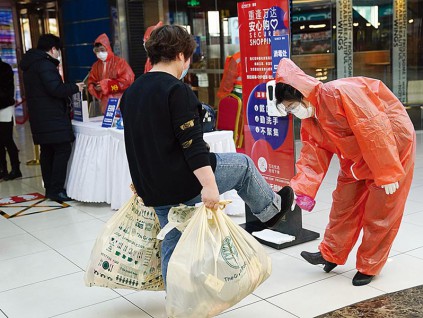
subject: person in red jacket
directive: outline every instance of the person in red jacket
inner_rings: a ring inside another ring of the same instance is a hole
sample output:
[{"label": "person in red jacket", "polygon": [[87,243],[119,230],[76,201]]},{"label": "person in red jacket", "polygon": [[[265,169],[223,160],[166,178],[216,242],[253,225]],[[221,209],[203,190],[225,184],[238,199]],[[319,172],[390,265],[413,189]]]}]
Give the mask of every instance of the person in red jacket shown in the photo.
[{"label": "person in red jacket", "polygon": [[125,60],[115,55],[112,50],[109,39],[106,34],[101,34],[95,41],[93,50],[98,59],[93,65],[88,78],[88,90],[90,94],[101,101],[101,109],[103,114],[105,112],[109,98],[120,98],[123,93],[134,81],[135,76],[131,68]]},{"label": "person in red jacket", "polygon": [[400,225],[413,176],[416,142],[415,131],[403,105],[389,89],[379,80],[362,77],[354,77],[335,80],[324,84],[312,77],[307,75],[289,59],[282,59],[278,65],[275,91],[277,106],[282,116],[290,113],[301,119],[301,139],[303,144],[300,157],[296,164],[297,173],[290,183],[297,197],[295,202],[304,210],[311,211],[315,203],[314,198],[326,174],[333,154],[339,157],[340,165],[337,186],[333,193],[333,202],[326,231],[317,253],[301,252],[302,257],[312,264],[323,264],[326,272],[345,263],[362,229],[363,237],[357,252],[356,264],[357,272],[352,282],[355,286],[368,284],[380,272],[386,261]]},{"label": "person in red jacket", "polygon": [[219,100],[232,93],[233,93],[242,99],[242,74],[241,57],[240,52],[237,52],[232,55],[227,57],[225,61],[223,77],[220,83],[219,89],[217,93],[217,96]]}]

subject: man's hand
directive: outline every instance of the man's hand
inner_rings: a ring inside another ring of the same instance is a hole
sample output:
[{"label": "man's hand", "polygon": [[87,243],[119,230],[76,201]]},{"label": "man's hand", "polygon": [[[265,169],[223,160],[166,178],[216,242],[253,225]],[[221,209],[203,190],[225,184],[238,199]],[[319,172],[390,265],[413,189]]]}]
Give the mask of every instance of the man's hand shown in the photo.
[{"label": "man's hand", "polygon": [[194,173],[197,178],[202,186],[201,197],[202,201],[207,208],[213,209],[217,209],[219,205],[219,192],[218,188],[213,171],[212,172],[211,166],[205,166],[195,170]]},{"label": "man's hand", "polygon": [[219,192],[216,184],[214,185],[206,186],[202,189],[201,193],[201,197],[202,201],[205,205],[208,208],[216,210],[218,208],[220,199],[219,194]]},{"label": "man's hand", "polygon": [[100,92],[102,89],[101,90],[101,85],[97,83],[98,84],[95,84],[94,88],[95,90]]},{"label": "man's hand", "polygon": [[310,197],[306,195],[298,194],[299,195],[295,195],[295,198],[293,206],[294,208],[296,203],[301,209],[306,211],[311,212],[315,205],[315,200]]},{"label": "man's hand", "polygon": [[396,191],[399,187],[399,183],[397,182],[389,184],[380,186],[383,188],[384,188],[387,195],[390,195],[396,192]]},{"label": "man's hand", "polygon": [[78,86],[80,93],[85,87],[85,83],[83,82],[79,82],[75,84]]}]

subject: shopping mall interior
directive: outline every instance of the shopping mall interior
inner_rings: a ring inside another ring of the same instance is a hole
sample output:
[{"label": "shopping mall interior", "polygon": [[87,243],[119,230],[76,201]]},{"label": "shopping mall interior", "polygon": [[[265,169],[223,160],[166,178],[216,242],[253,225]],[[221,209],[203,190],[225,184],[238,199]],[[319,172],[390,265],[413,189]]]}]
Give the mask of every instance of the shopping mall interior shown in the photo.
[{"label": "shopping mall interior", "polygon": [[[183,25],[195,36],[198,46],[185,82],[191,87],[201,101],[218,110],[219,101],[217,95],[224,70],[225,58],[240,50],[237,4],[243,1],[191,0],[0,0],[0,58],[12,66],[15,74],[16,92],[16,123],[13,136],[19,150],[22,178],[0,182],[0,318],[94,318],[166,317],[166,292],[86,287],[84,277],[94,244],[101,230],[132,193],[128,183],[129,171],[122,168],[122,160],[126,161],[123,133],[114,128],[106,129],[85,127],[80,123],[73,124],[79,148],[75,147],[68,168],[68,194],[76,200],[63,202],[46,199],[39,162],[39,148],[33,145],[19,63],[24,53],[34,47],[40,35],[46,33],[56,34],[63,39],[63,72],[65,81],[74,82],[84,80],[96,58],[93,52],[93,41],[100,33],[106,33],[111,40],[114,52],[128,61],[137,78],[143,73],[147,56],[142,44],[145,30],[158,22]],[[352,286],[352,279],[356,271],[357,243],[345,264],[326,274],[322,265],[312,266],[300,256],[301,251],[317,251],[327,226],[340,163],[334,157],[316,197],[316,205],[312,212],[300,211],[302,227],[318,234],[318,238],[304,243],[279,249],[263,245],[272,262],[272,272],[269,278],[251,294],[218,316],[250,318],[264,316],[271,318],[352,317],[423,317],[423,206],[423,0],[349,0],[352,10],[342,18],[338,8],[345,0],[293,0],[290,4],[290,56],[307,74],[325,82],[348,76],[364,76],[379,79],[395,93],[404,105],[416,131],[417,145],[414,175],[401,226],[383,270],[366,286]],[[351,52],[341,54],[350,54],[351,68],[348,75],[339,59],[339,26],[346,20],[351,22]],[[232,133],[204,136],[214,152],[236,152]],[[244,224],[246,220],[244,203],[235,194],[226,195],[234,201],[227,213],[235,223]],[[396,26],[398,6],[406,7],[404,36],[400,42]],[[296,159],[303,147],[299,135],[300,121],[295,119],[293,129]],[[398,42],[405,43],[405,63],[398,66]],[[85,93],[91,117],[98,115],[95,102]]]}]

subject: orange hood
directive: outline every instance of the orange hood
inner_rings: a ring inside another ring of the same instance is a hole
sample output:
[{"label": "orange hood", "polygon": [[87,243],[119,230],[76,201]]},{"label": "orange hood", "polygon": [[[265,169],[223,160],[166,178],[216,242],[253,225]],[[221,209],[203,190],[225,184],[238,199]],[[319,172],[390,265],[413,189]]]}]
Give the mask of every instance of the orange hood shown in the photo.
[{"label": "orange hood", "polygon": [[94,44],[99,43],[105,47],[107,51],[108,55],[108,56],[106,61],[110,60],[114,55],[113,51],[112,50],[108,36],[104,33],[97,37],[94,43]]},{"label": "orange hood", "polygon": [[301,92],[304,97],[316,107],[318,106],[318,98],[319,92],[323,84],[318,80],[313,77],[306,74],[291,60],[287,58],[284,58],[279,62],[276,74],[276,83],[284,83],[289,85]]},{"label": "orange hood", "polygon": [[149,26],[145,32],[144,37],[144,42],[146,42],[149,38],[153,30],[163,25],[162,21],[159,21],[156,25],[150,26]]}]

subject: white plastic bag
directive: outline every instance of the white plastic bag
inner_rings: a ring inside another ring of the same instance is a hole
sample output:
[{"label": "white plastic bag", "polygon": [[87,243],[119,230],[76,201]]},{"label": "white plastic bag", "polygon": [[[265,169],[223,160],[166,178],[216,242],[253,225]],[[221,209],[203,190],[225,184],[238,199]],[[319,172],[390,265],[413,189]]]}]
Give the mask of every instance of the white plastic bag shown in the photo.
[{"label": "white plastic bag", "polygon": [[164,284],[161,272],[161,242],[157,239],[157,235],[160,230],[160,225],[154,208],[144,206],[143,202],[137,195],[133,195],[129,201],[107,222],[97,239],[92,251],[89,264],[86,271],[84,279],[87,286],[95,286],[113,288],[122,288],[136,290],[164,290]]},{"label": "white plastic bag", "polygon": [[[185,229],[169,261],[167,275],[167,285],[166,310],[169,318],[191,318],[212,317],[234,305],[251,293],[264,281],[271,275],[271,261],[261,244],[256,241],[251,235],[232,221],[222,210],[227,202],[222,202],[222,207],[215,211],[208,209],[203,205],[197,209]],[[169,220],[175,219],[170,210]]]}]

